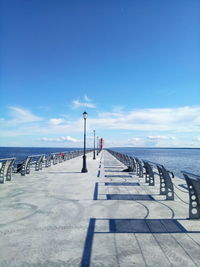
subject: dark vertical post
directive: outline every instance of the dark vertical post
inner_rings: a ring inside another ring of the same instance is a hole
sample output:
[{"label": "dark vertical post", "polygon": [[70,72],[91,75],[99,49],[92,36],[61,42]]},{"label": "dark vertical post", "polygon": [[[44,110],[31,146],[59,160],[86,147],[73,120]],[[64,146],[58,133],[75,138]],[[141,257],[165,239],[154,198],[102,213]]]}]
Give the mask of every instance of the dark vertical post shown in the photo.
[{"label": "dark vertical post", "polygon": [[97,138],[97,157],[99,153],[98,147],[99,143],[98,145],[98,135]]},{"label": "dark vertical post", "polygon": [[84,123],[84,148],[83,163],[83,167],[81,172],[84,173],[88,172],[86,165],[86,124],[87,114],[88,116],[87,112],[85,112],[83,113]]},{"label": "dark vertical post", "polygon": [[95,138],[96,140],[95,134],[95,130],[93,131],[94,133],[94,146],[93,159],[94,161],[96,159],[95,150]]}]

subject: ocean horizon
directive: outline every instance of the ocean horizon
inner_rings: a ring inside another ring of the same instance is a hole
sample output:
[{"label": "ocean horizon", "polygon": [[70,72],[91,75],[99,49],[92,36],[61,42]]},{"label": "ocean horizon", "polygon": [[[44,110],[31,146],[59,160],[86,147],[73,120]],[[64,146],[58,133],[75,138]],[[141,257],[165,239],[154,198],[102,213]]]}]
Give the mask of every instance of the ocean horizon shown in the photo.
[{"label": "ocean horizon", "polygon": [[[163,147],[157,148],[159,147],[111,147],[112,150],[129,155],[130,156],[137,157],[140,159],[147,160],[164,165],[168,169],[174,172],[175,176],[182,177],[181,171],[187,171],[199,175],[200,173],[200,148],[187,148],[181,147],[177,148]],[[28,156],[33,155],[39,154],[43,154],[47,155],[51,153],[61,152],[66,151],[73,151],[79,149],[84,149],[80,147],[72,147],[27,147],[0,147],[0,158],[4,158],[15,157],[16,159],[15,164],[19,163]]]}]

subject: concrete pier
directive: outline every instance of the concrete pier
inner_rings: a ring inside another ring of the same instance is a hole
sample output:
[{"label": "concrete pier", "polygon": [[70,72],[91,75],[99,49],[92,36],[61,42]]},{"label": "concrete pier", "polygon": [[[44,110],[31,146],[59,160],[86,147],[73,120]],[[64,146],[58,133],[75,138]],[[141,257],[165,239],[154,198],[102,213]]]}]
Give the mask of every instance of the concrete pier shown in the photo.
[{"label": "concrete pier", "polygon": [[15,174],[12,181],[0,185],[0,267],[29,266],[33,267],[50,266],[78,266],[82,267],[89,266],[167,266],[200,266],[200,220],[188,220],[188,194],[185,181],[176,177],[173,181],[175,185],[175,201],[166,201],[164,196],[159,195],[159,180],[156,176],[156,185],[151,187],[144,183],[144,178],[138,178],[135,174],[122,172],[125,167],[111,155],[107,151],[103,151],[94,161],[92,152],[87,155],[87,163],[88,173],[81,173],[82,163],[82,158],[80,157],[46,168],[39,172],[32,171],[30,175],[22,176]]}]

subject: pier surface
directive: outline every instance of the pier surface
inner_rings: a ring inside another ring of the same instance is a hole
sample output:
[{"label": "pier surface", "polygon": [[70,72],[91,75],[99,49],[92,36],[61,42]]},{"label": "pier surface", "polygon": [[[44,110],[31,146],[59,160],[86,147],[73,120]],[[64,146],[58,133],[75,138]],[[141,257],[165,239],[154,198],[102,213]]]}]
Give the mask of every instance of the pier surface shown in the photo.
[{"label": "pier surface", "polygon": [[144,180],[131,173],[122,172],[125,167],[111,155],[107,151],[103,151],[94,161],[92,152],[87,155],[87,163],[88,173],[81,173],[82,163],[82,158],[80,157],[46,168],[39,172],[32,171],[30,175],[22,176],[15,174],[12,181],[0,185],[0,266],[29,266],[33,267],[50,266],[91,266],[95,267],[100,266],[186,266],[200,266],[200,220],[188,220],[188,194],[184,180],[176,178],[173,181],[175,185],[175,201],[166,201],[164,196],[159,195],[159,180],[157,176],[156,185],[151,187],[145,184]]}]

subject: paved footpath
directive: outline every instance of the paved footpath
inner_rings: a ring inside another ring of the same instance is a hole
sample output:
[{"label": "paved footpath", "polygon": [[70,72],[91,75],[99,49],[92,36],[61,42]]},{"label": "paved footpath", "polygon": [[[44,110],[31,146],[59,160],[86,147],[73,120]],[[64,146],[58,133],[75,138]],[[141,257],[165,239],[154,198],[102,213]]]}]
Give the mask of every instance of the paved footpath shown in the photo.
[{"label": "paved footpath", "polygon": [[166,201],[164,196],[159,196],[159,189],[158,178],[155,187],[150,187],[144,183],[144,178],[139,178],[133,174],[122,172],[125,167],[111,155],[107,151],[103,151],[96,160],[92,159],[92,153],[87,155],[87,161],[88,173],[81,174],[82,158],[80,157],[55,165],[38,172],[33,171],[25,177],[15,174],[12,181],[0,185],[0,267],[9,266],[13,267],[18,266],[38,267],[45,266],[78,266],[82,267],[89,266],[108,266],[112,267],[123,266],[200,266],[200,220],[188,220],[188,192],[184,187],[185,181],[178,178],[174,179],[176,196],[174,201]]}]

